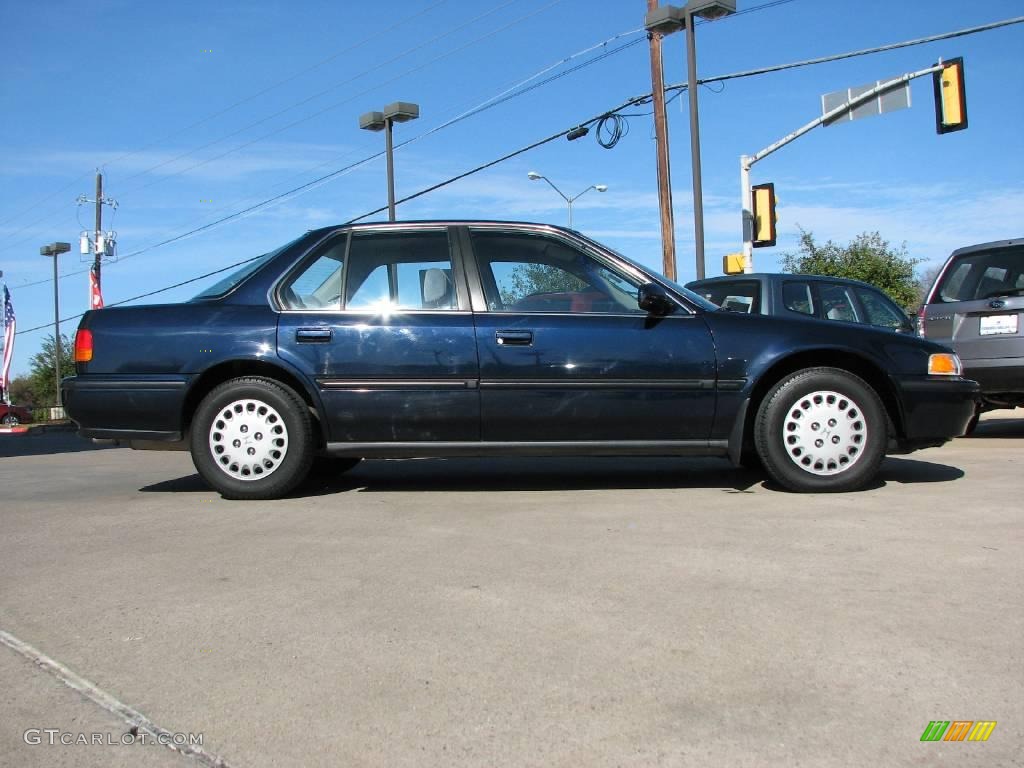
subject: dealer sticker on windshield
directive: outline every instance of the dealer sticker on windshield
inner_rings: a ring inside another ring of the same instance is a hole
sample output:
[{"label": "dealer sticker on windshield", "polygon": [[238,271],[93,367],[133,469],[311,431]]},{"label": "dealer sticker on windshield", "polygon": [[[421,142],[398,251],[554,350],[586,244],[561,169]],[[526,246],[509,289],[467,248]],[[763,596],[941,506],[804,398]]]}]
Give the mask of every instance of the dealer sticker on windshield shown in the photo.
[{"label": "dealer sticker on windshield", "polygon": [[979,335],[1016,334],[1018,331],[1018,314],[999,314],[1001,315],[982,316],[980,320]]}]

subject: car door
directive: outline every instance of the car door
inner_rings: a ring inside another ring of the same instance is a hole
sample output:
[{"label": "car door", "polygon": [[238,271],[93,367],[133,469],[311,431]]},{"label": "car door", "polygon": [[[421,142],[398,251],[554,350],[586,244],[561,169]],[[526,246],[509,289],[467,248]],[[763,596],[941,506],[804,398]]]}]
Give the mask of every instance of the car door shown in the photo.
[{"label": "car door", "polygon": [[364,442],[468,441],[479,440],[478,361],[467,289],[460,263],[450,244],[446,226],[416,228],[398,227],[342,231],[324,240],[278,284],[274,295],[281,309],[278,325],[278,354],[315,381],[323,403],[331,442]]},{"label": "car door", "polygon": [[482,439],[486,441],[638,441],[703,440],[708,438],[715,410],[715,352],[710,332],[700,315],[682,307],[665,317],[652,317],[637,307],[637,287],[648,280],[638,270],[561,231],[539,228],[533,231],[480,225],[463,231],[476,273],[471,277],[479,354]]}]

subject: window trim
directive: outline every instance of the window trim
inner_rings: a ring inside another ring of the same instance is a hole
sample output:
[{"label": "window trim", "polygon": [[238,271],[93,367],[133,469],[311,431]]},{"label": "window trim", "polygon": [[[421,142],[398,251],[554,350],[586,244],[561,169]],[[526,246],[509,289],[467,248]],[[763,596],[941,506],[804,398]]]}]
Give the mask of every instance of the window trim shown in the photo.
[{"label": "window trim", "polygon": [[[621,261],[612,254],[598,248],[587,240],[573,237],[571,233],[539,226],[533,227],[511,226],[507,224],[479,222],[460,227],[466,254],[467,272],[472,271],[473,290],[471,296],[474,312],[498,315],[524,315],[580,317],[624,317],[633,318],[647,316],[641,309],[636,312],[578,312],[492,309],[487,305],[481,256],[473,247],[472,238],[474,232],[545,238],[579,251],[594,259],[602,266],[614,273],[624,273],[641,285],[656,281],[630,263]],[[670,293],[681,315],[694,316],[696,312]]]},{"label": "window trim", "polygon": [[[409,314],[439,314],[452,315],[471,314],[471,309],[462,253],[457,238],[459,228],[443,224],[424,226],[393,226],[385,225],[354,228],[338,228],[327,233],[302,253],[271,286],[267,293],[268,303],[272,311],[281,314],[312,313],[335,316],[376,316],[384,313],[365,308],[351,309],[344,306],[344,298],[347,287],[352,243],[355,236],[392,235],[401,235],[442,232],[446,235],[454,285],[456,292],[456,307],[451,309],[437,308],[395,308],[386,312],[390,316]],[[314,260],[314,256],[324,244],[336,237],[346,237],[344,261],[342,268],[342,299],[340,308],[288,308],[280,295],[281,289]]]}]

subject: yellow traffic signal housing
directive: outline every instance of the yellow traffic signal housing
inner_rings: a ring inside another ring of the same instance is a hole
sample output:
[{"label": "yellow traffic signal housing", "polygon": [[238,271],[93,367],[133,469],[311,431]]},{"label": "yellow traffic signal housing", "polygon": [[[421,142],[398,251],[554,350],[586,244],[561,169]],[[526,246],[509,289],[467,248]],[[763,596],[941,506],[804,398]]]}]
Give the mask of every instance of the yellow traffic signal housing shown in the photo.
[{"label": "yellow traffic signal housing", "polygon": [[753,230],[752,243],[753,247],[768,247],[776,245],[776,201],[773,183],[752,186],[751,210],[753,219]]},{"label": "yellow traffic signal housing", "polygon": [[723,272],[728,275],[744,273],[745,264],[745,258],[743,253],[726,254],[723,258]]},{"label": "yellow traffic signal housing", "polygon": [[959,57],[943,62],[943,68],[933,74],[937,133],[942,134],[968,128],[963,59]]}]

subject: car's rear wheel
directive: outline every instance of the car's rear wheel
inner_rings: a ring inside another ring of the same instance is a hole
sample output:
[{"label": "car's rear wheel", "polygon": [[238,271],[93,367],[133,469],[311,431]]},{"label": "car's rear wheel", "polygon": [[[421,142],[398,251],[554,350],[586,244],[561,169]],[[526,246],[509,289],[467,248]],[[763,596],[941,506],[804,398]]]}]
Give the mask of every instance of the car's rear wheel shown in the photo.
[{"label": "car's rear wheel", "polygon": [[834,368],[815,368],[798,371],[782,379],[766,395],[757,413],[754,430],[758,454],[770,476],[784,487],[800,492],[841,492],[860,489],[874,477],[884,456],[888,438],[886,413],[878,395],[865,381],[846,371]]},{"label": "car's rear wheel", "polygon": [[20,419],[14,414],[9,413],[2,418],[2,424],[9,426],[16,426],[20,424]]},{"label": "car's rear wheel", "polygon": [[215,388],[202,400],[193,419],[190,442],[193,461],[201,476],[227,499],[274,499],[285,495],[304,479],[309,470],[313,454],[312,422],[306,405],[292,389],[276,381],[260,377],[245,377],[228,381]]}]

